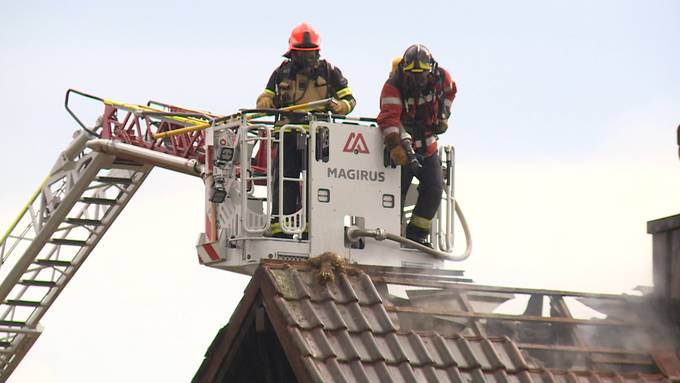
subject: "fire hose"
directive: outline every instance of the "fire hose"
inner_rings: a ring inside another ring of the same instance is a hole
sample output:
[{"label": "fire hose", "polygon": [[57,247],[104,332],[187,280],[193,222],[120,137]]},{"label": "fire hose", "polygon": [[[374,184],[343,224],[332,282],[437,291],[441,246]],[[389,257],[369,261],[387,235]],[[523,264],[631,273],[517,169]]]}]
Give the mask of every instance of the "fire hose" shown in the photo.
[{"label": "fire hose", "polygon": [[439,251],[406,238],[386,231],[380,228],[372,229],[364,229],[354,226],[347,229],[347,236],[349,240],[355,242],[364,237],[370,237],[380,241],[387,239],[421,251],[437,258],[452,261],[462,261],[466,259],[470,256],[472,249],[472,241],[470,231],[466,220],[462,211],[457,203],[455,205],[455,211],[459,218],[465,235],[466,243],[466,250],[461,254],[455,255],[450,253]]}]

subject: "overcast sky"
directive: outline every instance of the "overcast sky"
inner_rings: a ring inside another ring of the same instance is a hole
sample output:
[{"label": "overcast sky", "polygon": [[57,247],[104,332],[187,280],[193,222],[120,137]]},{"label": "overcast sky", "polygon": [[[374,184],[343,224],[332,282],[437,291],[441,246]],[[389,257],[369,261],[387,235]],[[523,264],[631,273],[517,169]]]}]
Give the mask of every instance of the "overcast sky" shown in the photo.
[{"label": "overcast sky", "polygon": [[[2,124],[0,227],[2,233],[63,150],[77,126],[62,108],[65,90],[75,88],[107,98],[141,105],[151,99],[227,114],[252,105],[286,49],[289,30],[303,20],[313,24],[322,36],[322,55],[343,70],[359,102],[354,115],[375,116],[378,111],[378,96],[393,58],[417,41],[429,47],[441,66],[450,70],[459,88],[445,142],[457,146],[456,193],[471,226],[475,247],[471,260],[450,266],[463,269],[477,282],[486,284],[624,293],[638,285],[651,284],[651,244],[645,221],[679,213],[680,179],[675,130],[680,120],[680,1],[535,1],[421,2],[242,2],[131,2],[40,1],[4,2],[0,16],[0,113]],[[227,323],[249,278],[198,265],[194,245],[203,226],[203,193],[201,180],[156,169],[41,322],[46,329],[9,382],[57,382],[190,381],[216,332]]]}]

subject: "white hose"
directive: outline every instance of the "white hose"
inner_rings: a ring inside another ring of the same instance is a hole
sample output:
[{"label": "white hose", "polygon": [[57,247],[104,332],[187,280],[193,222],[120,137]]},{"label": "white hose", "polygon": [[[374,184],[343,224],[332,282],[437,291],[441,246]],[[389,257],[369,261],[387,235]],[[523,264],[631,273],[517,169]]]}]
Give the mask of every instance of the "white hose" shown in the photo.
[{"label": "white hose", "polygon": [[464,232],[466,243],[466,249],[463,254],[455,255],[449,255],[448,259],[454,261],[462,261],[467,259],[471,255],[472,249],[472,239],[468,224],[462,211],[460,208],[460,204],[456,202],[455,205],[455,211],[459,218],[462,227]]},{"label": "white hose", "polygon": [[466,240],[466,249],[464,253],[457,255],[432,249],[409,239],[385,231],[385,230],[378,228],[372,230],[362,229],[355,226],[348,228],[347,232],[347,236],[350,241],[355,241],[362,237],[370,237],[380,241],[387,239],[403,244],[409,247],[417,249],[434,257],[457,262],[465,260],[471,255],[472,247],[472,239],[468,225],[458,203],[455,203],[455,210],[462,225]]}]

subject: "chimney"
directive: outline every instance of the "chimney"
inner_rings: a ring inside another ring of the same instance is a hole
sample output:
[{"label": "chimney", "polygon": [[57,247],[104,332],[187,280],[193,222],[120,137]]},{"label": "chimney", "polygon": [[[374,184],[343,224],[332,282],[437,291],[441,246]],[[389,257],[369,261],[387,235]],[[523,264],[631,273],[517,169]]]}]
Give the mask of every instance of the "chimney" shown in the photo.
[{"label": "chimney", "polygon": [[653,272],[654,294],[660,297],[674,299],[680,299],[680,214],[671,216],[647,222],[647,232],[653,236]]}]

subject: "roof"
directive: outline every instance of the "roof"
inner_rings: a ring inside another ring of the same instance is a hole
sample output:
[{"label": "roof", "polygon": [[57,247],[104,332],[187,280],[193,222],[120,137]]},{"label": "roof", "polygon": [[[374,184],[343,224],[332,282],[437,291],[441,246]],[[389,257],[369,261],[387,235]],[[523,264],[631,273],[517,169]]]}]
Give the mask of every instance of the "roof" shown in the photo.
[{"label": "roof", "polygon": [[[218,382],[251,379],[260,373],[262,381],[337,382],[425,382],[570,382],[658,382],[677,381],[680,377],[680,364],[674,352],[678,339],[673,326],[655,315],[657,302],[640,297],[507,288],[475,285],[461,277],[463,273],[380,267],[364,267],[336,272],[329,281],[321,281],[319,270],[307,263],[267,261],[258,268],[230,321],[215,337],[193,382]],[[605,319],[576,319],[569,312],[567,300],[578,300],[608,315]],[[514,315],[493,313],[497,306],[518,295],[529,297],[523,313]],[[549,300],[550,314],[542,315],[544,299]]]}]

